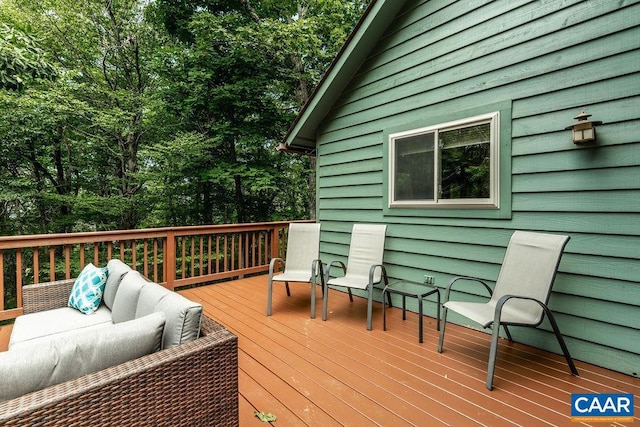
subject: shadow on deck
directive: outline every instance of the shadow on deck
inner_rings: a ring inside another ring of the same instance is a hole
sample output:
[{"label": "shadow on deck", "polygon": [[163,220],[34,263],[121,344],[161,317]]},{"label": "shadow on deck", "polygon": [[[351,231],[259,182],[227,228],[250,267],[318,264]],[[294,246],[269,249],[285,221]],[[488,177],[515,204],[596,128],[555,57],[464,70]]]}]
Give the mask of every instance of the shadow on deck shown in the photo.
[{"label": "shadow on deck", "polygon": [[[351,304],[346,296],[332,290],[329,319],[324,323],[321,319],[321,294],[318,288],[317,318],[309,318],[309,285],[291,284],[292,297],[287,298],[282,284],[274,287],[273,317],[266,317],[267,275],[181,291],[187,297],[203,304],[208,315],[239,336],[240,419],[242,427],[265,425],[254,416],[255,411],[271,412],[278,417],[274,425],[286,426],[377,425],[398,427],[405,425],[430,426],[571,425],[571,393],[631,393],[640,397],[640,379],[577,361],[580,377],[572,377],[562,356],[504,340],[500,344],[493,392],[485,388],[490,335],[455,325],[448,325],[444,353],[437,353],[437,335],[434,318],[425,317],[424,344],[417,344],[417,314],[408,313],[406,322],[402,320],[401,310],[396,308],[387,311],[388,331],[382,331],[381,304],[374,305],[374,331],[366,331],[366,300],[357,297]],[[635,421],[640,420],[640,398],[635,398]]]}]

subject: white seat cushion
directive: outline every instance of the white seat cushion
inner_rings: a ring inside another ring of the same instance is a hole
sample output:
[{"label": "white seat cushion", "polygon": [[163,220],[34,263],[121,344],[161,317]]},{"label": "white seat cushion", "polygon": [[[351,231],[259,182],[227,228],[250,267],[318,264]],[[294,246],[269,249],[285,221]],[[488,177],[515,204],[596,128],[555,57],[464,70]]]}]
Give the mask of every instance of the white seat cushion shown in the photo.
[{"label": "white seat cushion", "polygon": [[108,325],[112,323],[111,314],[109,309],[102,305],[96,312],[91,315],[86,315],[73,308],[67,307],[23,315],[16,318],[12,331],[9,344],[9,348],[18,343],[22,343],[41,338],[58,334],[64,333],[78,329],[90,328],[102,325]]}]

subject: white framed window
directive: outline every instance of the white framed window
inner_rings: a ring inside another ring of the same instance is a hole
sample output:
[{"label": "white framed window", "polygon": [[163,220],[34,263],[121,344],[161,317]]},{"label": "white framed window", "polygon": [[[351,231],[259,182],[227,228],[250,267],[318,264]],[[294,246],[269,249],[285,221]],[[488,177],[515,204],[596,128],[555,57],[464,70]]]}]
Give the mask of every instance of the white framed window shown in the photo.
[{"label": "white framed window", "polygon": [[494,208],[499,208],[499,145],[499,112],[486,114],[412,130],[389,134],[390,165],[389,170],[389,207],[396,207]]}]

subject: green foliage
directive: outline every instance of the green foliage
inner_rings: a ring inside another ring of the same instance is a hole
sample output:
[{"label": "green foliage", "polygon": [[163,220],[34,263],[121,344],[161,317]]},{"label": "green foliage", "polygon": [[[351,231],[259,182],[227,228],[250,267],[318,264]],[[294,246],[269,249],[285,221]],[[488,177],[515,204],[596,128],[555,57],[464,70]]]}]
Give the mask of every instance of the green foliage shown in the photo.
[{"label": "green foliage", "polygon": [[0,71],[19,67],[19,80],[0,80],[0,153],[6,161],[0,167],[0,233],[10,234],[260,221],[309,218],[314,188],[307,183],[312,170],[309,159],[277,152],[276,148],[299,109],[328,66],[368,2],[328,0],[302,1],[157,0],[84,1],[80,6],[75,0],[6,0],[0,3],[0,17],[11,25],[0,25]]},{"label": "green foliage", "polygon": [[53,64],[50,63],[45,52],[40,46],[38,40],[33,36],[17,28],[13,28],[4,23],[0,24],[0,89],[21,90],[30,81],[40,79],[50,79],[56,77],[56,70]]}]

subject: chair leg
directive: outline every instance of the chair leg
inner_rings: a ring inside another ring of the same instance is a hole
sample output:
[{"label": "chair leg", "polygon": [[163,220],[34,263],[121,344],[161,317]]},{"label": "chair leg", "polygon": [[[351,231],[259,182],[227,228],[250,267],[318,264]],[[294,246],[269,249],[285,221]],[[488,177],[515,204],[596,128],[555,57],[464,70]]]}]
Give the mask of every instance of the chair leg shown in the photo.
[{"label": "chair leg", "polygon": [[268,289],[267,308],[267,316],[271,316],[272,312],[272,294],[273,282],[271,277],[269,277],[268,284]]},{"label": "chair leg", "polygon": [[291,296],[289,285],[289,282],[287,281],[286,280],[285,285],[288,298],[289,297]]},{"label": "chair leg", "polygon": [[370,331],[372,330],[372,319],[373,297],[373,287],[371,284],[369,287],[368,303],[367,308],[367,330]]},{"label": "chair leg", "polygon": [[442,318],[440,328],[440,332],[439,336],[438,347],[437,349],[439,353],[442,353],[443,347],[444,338],[446,323],[447,315],[448,311],[447,307],[443,306],[442,313]]},{"label": "chair leg", "polygon": [[553,315],[549,309],[545,305],[543,307],[551,325],[555,335],[562,350],[571,372],[575,376],[579,376],[579,374],[571,356],[561,333]]},{"label": "chair leg", "polygon": [[350,300],[350,302],[353,302],[353,296],[351,290],[351,288],[347,288]]},{"label": "chair leg", "polygon": [[498,343],[500,324],[496,328],[494,324],[492,335],[492,339],[491,343],[489,359],[488,364],[488,368],[486,384],[486,388],[491,391],[494,374]]},{"label": "chair leg", "polygon": [[508,325],[502,325],[504,329],[508,339],[511,342],[513,342],[512,336],[507,326]]},{"label": "chair leg", "polygon": [[315,280],[311,280],[311,316],[309,316],[313,319],[315,318],[316,308],[316,285]]},{"label": "chair leg", "polygon": [[325,283],[323,286],[323,291],[324,295],[323,300],[323,309],[322,320],[325,321],[327,320],[328,300],[328,285]]}]

